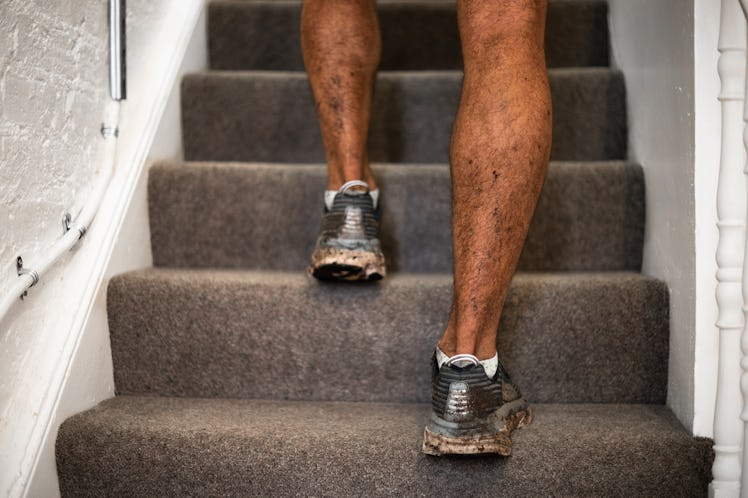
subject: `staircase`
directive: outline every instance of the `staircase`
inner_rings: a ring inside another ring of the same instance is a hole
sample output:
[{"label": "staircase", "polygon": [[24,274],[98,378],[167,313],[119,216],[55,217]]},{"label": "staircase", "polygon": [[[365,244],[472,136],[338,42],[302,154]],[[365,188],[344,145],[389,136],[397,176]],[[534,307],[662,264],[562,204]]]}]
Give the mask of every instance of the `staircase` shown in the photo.
[{"label": "staircase", "polygon": [[63,423],[55,449],[63,496],[303,495],[444,496],[703,496],[706,492],[712,458],[710,441],[690,437],[665,405],[668,351],[668,290],[663,283],[640,274],[644,220],[644,179],[641,167],[626,161],[625,89],[622,75],[608,67],[607,7],[598,0],[551,0],[548,17],[547,55],[554,106],[552,163],[500,325],[499,348],[503,361],[536,409],[536,422],[515,434],[513,457],[426,457],[420,453],[421,435],[430,410],[430,356],[447,319],[451,290],[450,188],[447,159],[450,130],[460,90],[460,56],[454,4],[440,1],[389,1],[379,4],[384,50],[372,111],[370,155],[383,194],[383,241],[390,273],[382,283],[367,285],[321,284],[303,273],[316,237],[326,179],[323,151],[298,47],[299,2],[219,0],[209,5],[210,72],[188,75],[181,83],[185,164],[155,164],[149,177],[149,204],[154,268],[119,275],[108,286],[108,309],[117,396]]}]

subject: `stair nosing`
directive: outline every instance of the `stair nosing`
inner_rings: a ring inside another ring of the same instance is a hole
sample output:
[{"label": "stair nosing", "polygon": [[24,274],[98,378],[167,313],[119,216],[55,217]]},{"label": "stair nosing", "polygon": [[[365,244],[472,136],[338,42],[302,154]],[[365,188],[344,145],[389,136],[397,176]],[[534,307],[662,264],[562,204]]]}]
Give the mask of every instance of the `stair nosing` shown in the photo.
[{"label": "stair nosing", "polygon": [[[266,276],[280,279],[293,278],[303,278],[311,282],[318,282],[303,272],[296,270],[267,270],[250,268],[202,267],[154,266],[132,270],[115,275],[111,279],[117,279],[130,276],[151,275],[155,277],[182,274],[194,274],[202,277],[228,275],[237,276]],[[591,271],[532,271],[522,270],[515,273],[514,278],[524,279],[541,280],[545,278],[560,278],[566,280],[585,277],[599,279],[609,279],[616,280],[631,279],[649,282],[664,282],[660,278],[631,270]],[[398,271],[391,272],[383,282],[369,285],[384,285],[394,280],[398,282],[417,279],[452,280],[452,272],[420,272]]]}]

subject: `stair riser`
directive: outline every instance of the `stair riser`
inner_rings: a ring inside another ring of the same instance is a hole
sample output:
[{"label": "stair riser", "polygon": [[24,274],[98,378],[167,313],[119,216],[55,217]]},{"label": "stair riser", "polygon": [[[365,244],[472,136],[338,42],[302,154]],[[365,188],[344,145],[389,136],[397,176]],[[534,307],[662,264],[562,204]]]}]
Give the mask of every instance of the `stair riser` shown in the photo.
[{"label": "stair riser", "polygon": [[[149,182],[149,206],[154,264],[158,266],[189,267],[233,267],[303,271],[308,264],[317,233],[322,212],[321,194],[326,185],[326,172],[323,166],[226,164],[172,165],[164,164],[151,168]],[[564,270],[639,270],[644,224],[644,188],[641,167],[625,163],[578,164],[573,163],[553,163],[550,168],[520,263],[520,269],[557,271]],[[374,165],[374,171],[382,193],[382,239],[389,271],[428,272],[451,272],[450,180],[447,166]]]},{"label": "stair riser", "polygon": [[[402,276],[384,281],[381,285],[322,285],[302,275],[161,271],[132,274],[114,278],[109,286],[108,305],[115,378],[118,393],[143,393],[176,396],[367,401],[426,402],[430,395],[430,356],[446,321],[451,301],[451,283],[448,277]],[[660,283],[635,275],[558,277],[529,274],[515,278],[502,319],[498,345],[507,366],[526,395],[535,402],[630,402],[661,403],[665,401],[668,333],[666,288]]]},{"label": "stair riser", "polygon": [[[188,75],[182,82],[182,111],[185,157],[189,160],[295,162],[307,163],[324,162],[325,158],[307,79],[303,73],[267,73],[227,72]],[[427,73],[383,73],[379,75],[374,96],[369,137],[369,159],[376,162],[447,163],[451,129],[460,95],[461,76],[459,72]],[[620,73],[604,70],[555,70],[550,73],[553,107],[553,140],[551,158],[558,160],[586,160],[621,159],[626,157],[626,117],[624,84]]]},{"label": "stair riser", "polygon": [[[211,2],[209,9],[209,54],[212,68],[242,70],[304,70],[299,37],[301,3],[264,3],[233,1]],[[461,50],[454,2],[438,4],[413,3],[379,4],[378,9],[382,40],[382,52],[380,70],[422,69],[458,69],[462,65]],[[546,27],[546,59],[549,67],[608,66],[607,4],[598,1],[572,2],[550,2]]]}]

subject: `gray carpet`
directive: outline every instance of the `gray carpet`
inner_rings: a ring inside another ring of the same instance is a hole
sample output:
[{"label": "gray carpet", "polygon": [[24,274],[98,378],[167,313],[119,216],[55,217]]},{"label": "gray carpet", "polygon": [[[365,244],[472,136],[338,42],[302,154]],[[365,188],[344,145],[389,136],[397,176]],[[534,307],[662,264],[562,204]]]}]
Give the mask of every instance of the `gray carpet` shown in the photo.
[{"label": "gray carpet", "polygon": [[[120,393],[148,393],[177,396],[418,402],[429,400],[430,355],[447,318],[451,295],[451,277],[437,274],[394,275],[377,285],[335,285],[319,283],[300,273],[179,270],[145,270],[116,277],[109,287],[108,304],[116,389]],[[664,403],[668,352],[667,289],[659,282],[634,273],[542,273],[516,275],[500,327],[499,347],[507,367],[529,399],[539,402],[625,402]]]},{"label": "gray carpet", "polygon": [[[182,123],[186,159],[200,161],[259,161],[309,163],[325,161],[307,78],[303,72],[264,72],[214,71],[186,76],[182,83]],[[376,162],[447,163],[451,128],[460,94],[461,72],[457,71],[380,72],[376,85],[369,137],[369,158]],[[621,73],[605,68],[571,68],[550,70],[550,79],[553,102],[553,140],[551,157],[556,160],[585,160],[622,159],[626,157],[626,114],[624,82]]]},{"label": "gray carpet", "polygon": [[[273,70],[304,70],[300,49],[299,32],[301,3],[297,1],[228,1],[213,1],[209,8],[209,52],[212,69]],[[461,67],[461,50],[454,2],[433,2],[403,1],[385,2],[379,1],[378,10],[382,35],[382,54],[380,70],[402,70],[457,69]],[[552,1],[549,3],[546,33],[546,59],[549,67],[608,66],[607,3],[598,0]],[[278,36],[266,36],[269,31]]]},{"label": "gray carpet", "polygon": [[[224,267],[303,271],[308,263],[319,226],[318,219],[322,211],[321,193],[327,183],[324,166],[265,164],[179,163],[157,165],[151,169],[149,181],[149,205],[154,265],[177,267]],[[584,162],[551,164],[520,263],[520,270],[571,271],[640,270],[644,222],[644,188],[641,168],[636,164],[617,162]],[[382,192],[382,241],[389,271],[424,272],[451,272],[450,181],[447,165],[374,165],[374,171]],[[173,227],[193,227],[177,230]]]},{"label": "gray carpet", "polygon": [[382,190],[383,242],[391,272],[383,282],[369,285],[321,284],[303,274],[320,219],[324,174],[322,146],[298,49],[299,1],[219,0],[209,6],[210,71],[186,76],[181,86],[185,158],[193,162],[156,164],[149,176],[149,208],[155,268],[118,275],[109,282],[107,304],[117,397],[64,422],[58,435],[56,453],[62,496],[704,496],[711,477],[711,441],[690,437],[666,406],[670,298],[666,284],[638,273],[642,263],[645,169],[625,161],[627,150],[626,96],[622,74],[609,68],[607,5],[598,0],[550,0],[546,35],[554,111],[552,163],[501,322],[497,347],[515,381],[538,409],[535,424],[515,434],[513,457],[433,458],[419,453],[420,437],[429,413],[429,360],[448,313],[451,298],[450,191],[447,157],[450,130],[460,92],[461,64],[453,0],[381,0],[378,6],[383,29],[383,61],[373,106],[370,152]]},{"label": "gray carpet", "polygon": [[61,428],[57,451],[63,495],[78,496],[580,496],[705,496],[711,455],[709,441],[691,439],[665,407],[646,405],[538,405],[534,424],[515,433],[513,457],[438,458],[421,455],[418,446],[429,409],[428,405],[278,402],[264,401],[187,399],[120,396],[69,420]]}]

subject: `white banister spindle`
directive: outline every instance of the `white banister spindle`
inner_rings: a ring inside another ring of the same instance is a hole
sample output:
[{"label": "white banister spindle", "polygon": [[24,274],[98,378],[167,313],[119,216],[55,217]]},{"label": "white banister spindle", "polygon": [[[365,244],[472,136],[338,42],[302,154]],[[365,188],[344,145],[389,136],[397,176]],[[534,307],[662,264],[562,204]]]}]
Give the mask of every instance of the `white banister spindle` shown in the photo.
[{"label": "white banister spindle", "polygon": [[742,138],[745,84],[746,24],[739,0],[721,0],[718,70],[721,82],[720,100],[722,115],[722,130],[717,202],[719,239],[716,257],[718,267],[716,297],[719,311],[717,325],[719,329],[719,359],[717,397],[714,422],[714,440],[715,460],[712,468],[713,480],[709,489],[711,497],[737,497],[740,491],[743,427],[740,417],[743,405],[740,386],[741,368],[741,337],[745,323],[742,302],[742,279],[745,243],[746,183],[743,174],[746,155]]}]

